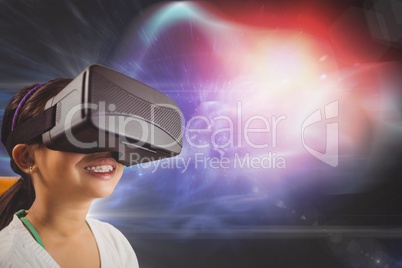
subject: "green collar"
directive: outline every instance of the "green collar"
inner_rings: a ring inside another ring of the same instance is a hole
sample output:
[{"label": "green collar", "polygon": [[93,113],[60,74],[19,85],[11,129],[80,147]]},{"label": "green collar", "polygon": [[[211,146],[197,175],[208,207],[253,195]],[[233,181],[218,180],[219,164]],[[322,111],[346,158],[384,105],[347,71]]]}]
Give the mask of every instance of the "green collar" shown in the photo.
[{"label": "green collar", "polygon": [[36,241],[45,249],[45,248],[41,239],[36,229],[35,228],[29,221],[25,216],[28,214],[26,212],[23,208],[16,213],[17,216],[27,228],[30,232]]}]

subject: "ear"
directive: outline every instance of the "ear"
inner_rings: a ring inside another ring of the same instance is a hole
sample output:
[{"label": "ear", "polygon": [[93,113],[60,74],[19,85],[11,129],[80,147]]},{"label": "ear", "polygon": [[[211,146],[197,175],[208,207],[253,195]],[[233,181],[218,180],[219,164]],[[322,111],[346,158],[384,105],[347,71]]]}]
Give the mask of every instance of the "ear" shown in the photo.
[{"label": "ear", "polygon": [[12,153],[12,157],[17,166],[24,172],[27,174],[31,174],[30,173],[34,164],[34,160],[31,156],[28,146],[29,145],[23,144],[17,144],[13,149]]}]

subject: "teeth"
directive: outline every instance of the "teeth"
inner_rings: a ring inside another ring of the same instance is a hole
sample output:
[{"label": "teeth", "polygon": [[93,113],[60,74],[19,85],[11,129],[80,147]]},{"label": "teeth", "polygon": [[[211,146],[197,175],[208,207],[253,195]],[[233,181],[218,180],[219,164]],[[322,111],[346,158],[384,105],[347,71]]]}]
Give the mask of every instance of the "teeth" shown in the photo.
[{"label": "teeth", "polygon": [[101,173],[104,173],[113,171],[113,167],[110,165],[103,165],[99,166],[93,166],[89,167],[89,166],[84,169],[91,172]]}]

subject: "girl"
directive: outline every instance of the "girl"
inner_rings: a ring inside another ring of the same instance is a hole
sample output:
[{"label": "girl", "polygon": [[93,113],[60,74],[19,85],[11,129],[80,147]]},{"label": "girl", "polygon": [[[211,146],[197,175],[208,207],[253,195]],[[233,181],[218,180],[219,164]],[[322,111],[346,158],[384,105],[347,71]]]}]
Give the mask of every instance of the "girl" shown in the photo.
[{"label": "girl", "polygon": [[[21,178],[7,191],[0,198],[0,267],[134,267],[138,267],[138,263],[135,253],[127,240],[119,231],[109,224],[85,217],[94,198],[106,197],[111,194],[122,175],[123,165],[119,163],[107,152],[102,152],[90,154],[82,154],[50,150],[43,145],[40,137],[25,144],[18,144],[14,147],[10,156],[12,169],[20,174]],[[23,89],[12,98],[4,113],[1,138],[4,145],[9,135],[13,135],[12,130],[26,120],[42,112],[47,100],[59,93],[72,79],[57,79],[41,85],[29,86]]]}]

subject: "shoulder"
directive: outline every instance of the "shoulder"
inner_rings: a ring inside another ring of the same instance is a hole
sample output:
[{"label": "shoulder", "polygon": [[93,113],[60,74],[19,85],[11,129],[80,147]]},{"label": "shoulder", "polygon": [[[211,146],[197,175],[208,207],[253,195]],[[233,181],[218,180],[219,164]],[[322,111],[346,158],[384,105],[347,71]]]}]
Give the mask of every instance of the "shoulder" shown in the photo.
[{"label": "shoulder", "polygon": [[95,219],[87,218],[86,220],[92,231],[98,244],[99,249],[101,254],[101,258],[103,262],[109,262],[113,258],[113,262],[122,264],[114,267],[138,267],[138,261],[135,253],[132,247],[126,237],[116,228],[112,225],[108,223],[100,221]]},{"label": "shoulder", "polygon": [[58,266],[47,252],[39,245],[25,228],[21,221],[14,215],[13,219],[9,225],[0,231],[0,267],[58,267]]},{"label": "shoulder", "polygon": [[92,229],[96,229],[106,233],[107,234],[123,236],[123,234],[116,228],[112,225],[106,222],[103,222],[99,220],[91,218],[87,218],[86,220],[89,225],[91,228]]},{"label": "shoulder", "polygon": [[18,227],[15,216],[10,223],[10,224],[4,228],[0,231],[0,260],[4,260],[7,256],[10,256],[10,253],[14,250],[15,246],[15,244],[18,240]]},{"label": "shoulder", "polygon": [[120,247],[123,246],[128,247],[132,249],[131,245],[130,244],[124,235],[116,228],[112,225],[106,222],[103,222],[95,219],[87,218],[87,222],[90,227],[95,234],[96,235],[100,235],[97,238],[101,239],[106,242],[109,243],[113,244]]},{"label": "shoulder", "polygon": [[19,220],[15,215],[13,219],[9,225],[0,231],[0,267],[22,267],[28,264],[28,260],[33,254],[28,248],[25,242],[24,235],[24,228],[22,224],[20,224]]}]

